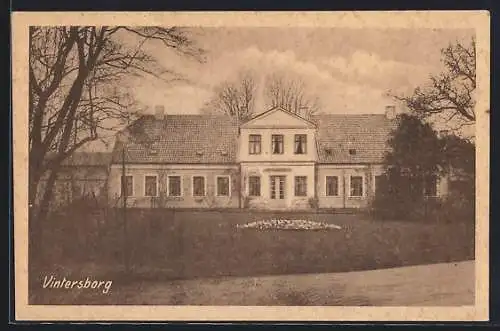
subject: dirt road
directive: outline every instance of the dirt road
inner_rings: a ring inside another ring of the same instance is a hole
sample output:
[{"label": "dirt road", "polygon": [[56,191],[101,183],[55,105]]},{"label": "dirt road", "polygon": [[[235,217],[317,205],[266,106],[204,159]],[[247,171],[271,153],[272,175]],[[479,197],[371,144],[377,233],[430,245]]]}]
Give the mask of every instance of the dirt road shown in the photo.
[{"label": "dirt road", "polygon": [[75,304],[189,305],[276,305],[312,306],[321,305],[364,306],[457,306],[474,304],[474,261],[459,262],[357,272],[253,277],[242,277],[163,282],[149,282],[117,286],[106,295],[90,296],[82,293],[73,299]]}]

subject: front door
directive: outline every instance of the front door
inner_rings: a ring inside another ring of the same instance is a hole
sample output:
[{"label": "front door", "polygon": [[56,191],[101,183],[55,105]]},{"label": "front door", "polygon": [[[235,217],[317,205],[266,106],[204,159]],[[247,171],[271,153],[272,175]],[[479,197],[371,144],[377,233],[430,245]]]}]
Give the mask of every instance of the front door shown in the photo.
[{"label": "front door", "polygon": [[280,201],[284,202],[285,196],[285,188],[286,176],[278,175],[280,176],[270,176],[270,196],[271,200],[276,201]]}]

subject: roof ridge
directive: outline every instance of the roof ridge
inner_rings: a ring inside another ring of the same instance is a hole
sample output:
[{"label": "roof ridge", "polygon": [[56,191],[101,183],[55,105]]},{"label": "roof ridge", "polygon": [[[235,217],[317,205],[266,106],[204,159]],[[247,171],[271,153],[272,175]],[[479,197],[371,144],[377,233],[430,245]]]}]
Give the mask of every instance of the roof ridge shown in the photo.
[{"label": "roof ridge", "polygon": [[346,117],[365,116],[381,116],[385,117],[386,115],[382,113],[359,113],[355,114],[341,113],[321,113],[323,114],[318,114],[312,115],[312,117],[327,116],[341,116]]}]

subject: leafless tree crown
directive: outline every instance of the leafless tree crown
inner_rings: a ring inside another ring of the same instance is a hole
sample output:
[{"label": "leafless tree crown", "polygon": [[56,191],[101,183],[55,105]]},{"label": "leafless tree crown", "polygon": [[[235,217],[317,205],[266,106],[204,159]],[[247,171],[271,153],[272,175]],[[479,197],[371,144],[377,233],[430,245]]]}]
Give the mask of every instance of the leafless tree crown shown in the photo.
[{"label": "leafless tree crown", "polygon": [[236,118],[240,121],[244,121],[250,118],[254,112],[255,99],[256,95],[256,83],[254,75],[250,72],[241,72],[236,81],[225,82],[216,88],[215,95],[205,106],[204,112],[221,112]]},{"label": "leafless tree crown", "polygon": [[266,80],[266,99],[268,104],[272,107],[281,107],[293,113],[307,118],[316,113],[320,110],[319,100],[318,98],[307,95],[304,83],[299,79],[286,77],[286,75],[282,73],[275,73],[268,76]]},{"label": "leafless tree crown", "polygon": [[[113,130],[134,116],[132,109],[136,106],[128,91],[125,79],[135,75],[152,75],[160,79],[169,81],[181,78],[173,71],[158,64],[155,58],[146,53],[144,45],[148,42],[156,42],[183,55],[202,60],[203,53],[188,36],[187,32],[181,28],[108,26],[63,26],[59,27],[31,27],[29,34],[29,131],[30,203],[34,203],[37,189],[40,178],[50,170],[50,175],[45,193],[39,205],[45,205],[51,194],[51,186],[57,175],[57,170],[61,163],[76,150],[89,142],[96,140],[107,130]],[[132,37],[134,42],[125,42],[125,36]]]},{"label": "leafless tree crown", "polygon": [[[233,81],[227,81],[216,87],[214,96],[204,107],[203,112],[210,113],[223,113],[230,116],[235,117],[242,122],[248,119],[255,113],[255,101],[258,97],[258,80],[255,73],[250,71],[244,71],[239,74],[237,79]],[[266,109],[276,107],[281,107],[295,114],[303,116],[307,118],[316,113],[320,110],[320,104],[319,99],[307,94],[305,85],[299,78],[292,78],[280,72],[276,72],[265,76],[263,90],[263,100]]]},{"label": "leafless tree crown", "polygon": [[448,122],[454,120],[464,125],[474,123],[476,118],[474,92],[476,88],[476,48],[475,41],[473,38],[468,46],[460,43],[451,44],[442,51],[442,60],[444,67],[444,71],[438,75],[431,76],[429,86],[416,88],[411,96],[397,96],[396,98],[404,102],[408,108],[425,117],[436,115],[444,119]]}]

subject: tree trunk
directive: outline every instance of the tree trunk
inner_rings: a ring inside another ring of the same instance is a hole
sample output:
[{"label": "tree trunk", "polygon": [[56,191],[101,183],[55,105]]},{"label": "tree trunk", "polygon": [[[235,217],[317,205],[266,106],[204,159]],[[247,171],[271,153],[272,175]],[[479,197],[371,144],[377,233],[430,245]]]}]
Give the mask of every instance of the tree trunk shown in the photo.
[{"label": "tree trunk", "polygon": [[41,227],[38,226],[39,224],[37,217],[39,213],[39,202],[37,199],[38,191],[42,175],[41,176],[40,170],[33,166],[30,166],[29,180],[28,205],[28,209],[29,213],[28,218],[29,240],[29,252],[29,256],[33,258],[32,254],[40,252],[41,240]]},{"label": "tree trunk", "polygon": [[38,223],[43,224],[46,222],[50,209],[50,203],[52,199],[53,195],[53,191],[57,176],[58,171],[55,168],[54,170],[50,170],[50,172],[42,198],[39,205],[38,212],[36,219]]},{"label": "tree trunk", "polygon": [[39,208],[39,201],[37,201],[37,195],[42,175],[40,169],[30,162],[29,176],[28,209],[29,212],[28,217],[28,287],[29,303],[31,304],[36,303],[37,300],[33,296],[40,287],[41,278],[39,274],[41,265],[43,267],[42,242],[42,223],[38,220]]}]

